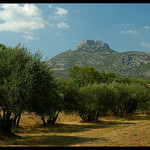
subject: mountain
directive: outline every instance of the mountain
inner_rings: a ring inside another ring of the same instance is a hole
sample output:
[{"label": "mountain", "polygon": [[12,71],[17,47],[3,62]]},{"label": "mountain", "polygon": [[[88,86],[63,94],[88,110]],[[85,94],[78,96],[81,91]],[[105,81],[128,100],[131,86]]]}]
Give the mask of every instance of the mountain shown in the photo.
[{"label": "mountain", "polygon": [[66,78],[69,76],[69,72],[73,65],[83,66],[84,65],[94,66],[98,71],[104,70],[108,72],[114,72],[119,76],[128,76],[137,77],[141,78],[148,79],[150,78],[150,54],[149,52],[145,52],[131,51],[120,53],[114,50],[112,50],[108,44],[102,41],[87,40],[83,40],[78,43],[75,49],[76,50],[69,50],[60,54],[57,55],[51,59],[46,62],[52,67],[52,68],[55,75],[60,78]]}]

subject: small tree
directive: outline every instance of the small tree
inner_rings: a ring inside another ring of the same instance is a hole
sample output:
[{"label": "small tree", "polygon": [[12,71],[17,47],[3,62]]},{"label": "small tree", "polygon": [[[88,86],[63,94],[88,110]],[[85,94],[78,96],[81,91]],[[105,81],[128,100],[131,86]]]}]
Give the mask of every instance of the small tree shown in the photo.
[{"label": "small tree", "polygon": [[146,104],[147,103],[149,98],[148,93],[148,89],[144,86],[138,83],[134,84],[120,83],[115,83],[114,86],[118,91],[119,96],[115,99],[114,100],[114,104],[115,104],[113,109],[112,109],[115,115],[123,116],[129,114],[133,113],[135,111],[139,108],[143,108]]},{"label": "small tree", "polygon": [[83,120],[84,121],[92,121],[96,120],[96,114],[98,110],[98,101],[97,96],[94,90],[94,85],[88,85],[90,86],[85,86],[81,88],[80,87],[79,93],[79,97],[78,95],[79,100],[78,107],[78,114]]},{"label": "small tree", "polygon": [[96,84],[85,86],[81,88],[80,88],[79,92],[78,112],[79,116],[85,121],[97,121],[99,116],[101,115],[105,115],[107,111],[111,109],[113,105],[113,101],[117,93],[117,91],[108,84],[104,83],[100,83],[102,84]]}]

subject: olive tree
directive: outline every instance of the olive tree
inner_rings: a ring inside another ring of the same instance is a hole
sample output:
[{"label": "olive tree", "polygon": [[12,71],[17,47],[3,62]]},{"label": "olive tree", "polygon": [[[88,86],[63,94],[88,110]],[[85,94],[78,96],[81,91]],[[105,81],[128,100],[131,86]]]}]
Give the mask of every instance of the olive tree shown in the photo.
[{"label": "olive tree", "polygon": [[125,116],[125,115],[133,113],[135,111],[140,108],[144,108],[149,99],[148,89],[144,86],[138,83],[131,84],[123,83],[115,83],[114,86],[118,91],[118,98],[117,96],[114,100],[114,108],[112,109],[114,113],[114,115]]},{"label": "olive tree", "polygon": [[60,103],[61,99],[59,98],[59,94],[57,88],[57,84],[52,74],[50,67],[48,67],[47,63],[41,60],[42,58],[41,54],[38,52],[32,55],[29,50],[25,47],[20,44],[13,48],[0,45],[0,107],[1,111],[0,120],[0,133],[4,135],[12,135],[11,129],[12,123],[19,125],[20,118],[23,111],[35,112],[41,116],[48,115],[50,122],[54,123],[56,119],[57,114],[52,120],[51,113],[58,113],[60,110]]},{"label": "olive tree", "polygon": [[58,87],[58,83],[56,79],[53,75],[52,70],[49,66],[45,61],[41,61],[41,58],[39,54],[35,55],[32,64],[32,69],[30,70],[32,75],[32,79],[31,83],[32,87],[30,92],[31,92],[30,98],[28,102],[28,109],[26,109],[30,112],[34,112],[42,118],[43,124],[46,124],[45,117],[48,117],[47,123],[53,125],[56,121],[57,118],[62,109],[62,100],[59,94]]},{"label": "olive tree", "polygon": [[[1,134],[8,135],[12,134],[11,129],[12,121],[16,119],[18,114],[25,109],[27,101],[28,100],[30,96],[31,84],[32,76],[29,72],[31,65],[32,56],[28,50],[24,47],[19,44],[14,48],[3,46],[0,47],[0,103],[2,114],[0,117],[0,126]],[[12,115],[14,115],[15,119],[12,118]]]},{"label": "olive tree", "polygon": [[100,84],[90,84],[87,86],[82,87],[79,89],[78,104],[78,109],[77,111],[79,116],[85,121],[97,121],[100,115],[102,115],[101,116],[106,114],[106,112],[112,108],[114,104],[113,105],[113,101],[117,94],[118,94],[116,89],[113,88],[106,83],[102,83]]}]

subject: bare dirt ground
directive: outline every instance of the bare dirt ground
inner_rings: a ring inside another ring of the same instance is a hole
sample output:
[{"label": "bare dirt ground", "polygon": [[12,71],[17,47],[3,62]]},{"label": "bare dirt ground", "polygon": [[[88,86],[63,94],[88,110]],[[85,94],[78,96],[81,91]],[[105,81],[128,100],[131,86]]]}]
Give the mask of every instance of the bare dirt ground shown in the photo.
[{"label": "bare dirt ground", "polygon": [[56,123],[54,126],[49,126],[43,127],[40,118],[34,114],[30,115],[26,113],[22,116],[20,124],[20,128],[12,128],[13,132],[14,132],[22,138],[12,139],[7,139],[0,142],[0,146],[16,146],[14,147],[21,146],[34,146],[32,147],[41,146],[63,146],[67,147],[69,146],[73,147],[78,146],[86,146],[90,147],[97,146],[99,147],[104,146],[110,146],[131,147],[131,146],[138,147],[143,146],[150,147],[150,117],[145,115],[128,116],[127,118],[118,118],[113,116],[100,118],[99,122],[93,123],[83,123],[79,117],[75,115],[68,115],[60,114]]}]

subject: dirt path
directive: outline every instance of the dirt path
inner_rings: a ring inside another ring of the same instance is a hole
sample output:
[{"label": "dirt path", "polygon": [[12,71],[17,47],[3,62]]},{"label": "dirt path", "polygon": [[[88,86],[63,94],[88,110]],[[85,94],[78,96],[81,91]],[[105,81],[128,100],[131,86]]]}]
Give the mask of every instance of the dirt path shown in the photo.
[{"label": "dirt path", "polygon": [[141,121],[143,122],[137,121],[131,122],[131,121],[127,123],[134,123],[132,124],[123,124],[106,128],[100,129],[92,129],[89,131],[87,131],[79,137],[86,137],[95,139],[95,141],[90,142],[85,142],[81,144],[77,144],[72,146],[150,146],[150,121]]},{"label": "dirt path", "polygon": [[[50,126],[46,127],[37,127],[31,126],[18,129],[17,133],[16,134],[22,137],[21,139],[9,140],[4,141],[0,141],[0,145],[2,146],[6,145],[17,146],[52,146],[126,146],[124,147],[133,146],[150,146],[150,119],[145,117],[141,118],[137,118],[137,120],[133,120],[117,119],[115,118],[113,119],[109,117],[105,117],[100,120],[100,122],[96,123],[83,123],[73,120],[70,123],[69,120],[64,121],[63,123],[61,119],[60,119],[55,126],[51,127]],[[14,131],[16,130],[15,128]]]}]

